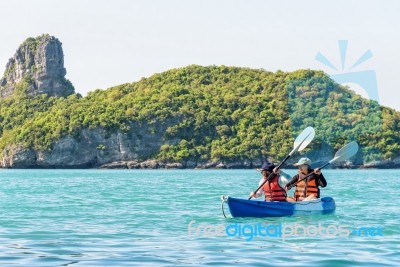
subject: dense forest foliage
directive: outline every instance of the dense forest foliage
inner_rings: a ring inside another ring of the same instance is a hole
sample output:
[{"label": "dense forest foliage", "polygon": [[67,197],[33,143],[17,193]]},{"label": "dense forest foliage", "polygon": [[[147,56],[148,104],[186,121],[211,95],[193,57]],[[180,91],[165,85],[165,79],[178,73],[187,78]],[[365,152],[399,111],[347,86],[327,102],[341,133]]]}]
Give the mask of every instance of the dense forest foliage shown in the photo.
[{"label": "dense forest foliage", "polygon": [[311,149],[317,147],[322,143],[327,143],[335,149],[352,140],[357,140],[362,148],[364,161],[379,159],[391,159],[400,155],[400,113],[363,98],[352,91],[337,84],[321,71],[303,70],[288,73],[279,71],[275,73],[262,70],[235,67],[217,66],[204,67],[192,65],[184,68],[174,69],[142,79],[138,82],[124,84],[104,90],[96,90],[83,97],[75,93],[66,98],[24,94],[24,87],[28,86],[28,81],[18,84],[20,88],[16,94],[0,101],[0,150],[14,144],[41,150],[50,149],[55,141],[66,135],[71,135],[78,138],[82,129],[101,127],[111,133],[117,131],[128,132],[133,125],[146,124],[149,128],[149,134],[155,134],[156,125],[166,125],[167,129],[161,137],[164,141],[158,153],[154,158],[171,161],[178,161],[191,159],[232,161],[236,160],[251,159],[269,156],[276,160],[283,158],[291,149],[293,139],[305,126],[313,126],[316,130],[316,138]]}]

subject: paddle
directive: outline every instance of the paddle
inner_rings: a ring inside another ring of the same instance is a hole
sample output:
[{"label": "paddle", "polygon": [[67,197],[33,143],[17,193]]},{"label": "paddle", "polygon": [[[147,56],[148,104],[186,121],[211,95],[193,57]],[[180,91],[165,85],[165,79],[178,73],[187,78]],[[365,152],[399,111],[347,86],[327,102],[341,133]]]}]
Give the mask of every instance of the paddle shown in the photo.
[{"label": "paddle", "polygon": [[[313,139],[315,135],[315,130],[311,127],[307,127],[307,128],[303,130],[295,140],[294,142],[292,151],[286,157],[276,168],[279,169],[294,153],[298,151],[302,151]],[[272,179],[275,174],[275,173],[272,172],[268,177],[254,192],[256,193],[265,183],[271,179]],[[251,195],[248,200],[252,200],[252,196]]]},{"label": "paddle", "polygon": [[[359,147],[358,146],[357,142],[353,141],[352,141],[337,151],[333,159],[328,162],[317,169],[321,169],[335,162],[345,161],[353,156],[357,153]],[[308,178],[314,174],[315,173],[311,173],[299,180],[294,184],[291,186],[286,189],[289,190],[300,182]]]}]

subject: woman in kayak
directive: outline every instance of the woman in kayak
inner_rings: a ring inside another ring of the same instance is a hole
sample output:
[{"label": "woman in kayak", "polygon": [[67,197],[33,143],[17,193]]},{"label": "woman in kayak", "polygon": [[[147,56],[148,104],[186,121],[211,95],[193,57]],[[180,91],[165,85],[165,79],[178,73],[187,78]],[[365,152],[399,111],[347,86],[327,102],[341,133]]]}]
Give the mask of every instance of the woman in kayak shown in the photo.
[{"label": "woman in kayak", "polygon": [[281,178],[280,173],[279,175],[279,170],[276,170],[276,166],[272,163],[266,161],[261,168],[261,172],[263,176],[259,183],[259,187],[267,179],[271,173],[275,173],[271,180],[266,182],[261,189],[256,192],[251,192],[250,196],[254,198],[261,197],[264,192],[265,197],[265,201],[286,201],[286,192],[283,188],[279,183],[279,181],[284,183],[286,179]]},{"label": "woman in kayak", "polygon": [[[290,182],[286,184],[285,189],[286,192],[296,185],[295,195],[294,193],[294,198],[288,197],[288,201],[298,201],[315,199],[320,197],[320,191],[319,186],[324,187],[328,186],[326,180],[321,172],[318,168],[314,169],[310,169],[311,160],[307,158],[302,158],[294,165],[299,167],[298,175],[293,176]],[[311,174],[312,173],[314,174],[306,179],[304,179],[307,175]]]}]

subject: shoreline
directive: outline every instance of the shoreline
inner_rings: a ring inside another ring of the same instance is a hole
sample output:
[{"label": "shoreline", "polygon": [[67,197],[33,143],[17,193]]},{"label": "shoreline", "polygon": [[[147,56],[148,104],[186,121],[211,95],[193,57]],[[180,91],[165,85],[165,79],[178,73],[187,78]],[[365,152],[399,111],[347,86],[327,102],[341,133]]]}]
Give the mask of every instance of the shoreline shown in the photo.
[{"label": "shoreline", "polygon": [[[12,167],[6,167],[2,166],[1,169],[79,169],[166,169],[184,169],[193,170],[214,169],[218,170],[225,169],[255,169],[260,168],[261,164],[258,160],[251,162],[232,162],[228,163],[218,162],[196,162],[192,161],[182,162],[170,162],[154,160],[150,160],[140,161],[132,160],[130,161],[116,161],[99,165],[90,165],[73,166],[69,165],[55,166],[45,166],[35,165]],[[400,164],[397,162],[374,162],[362,165],[357,165],[352,163],[338,164],[327,167],[326,169],[400,169]],[[291,164],[284,164],[281,169],[298,169]],[[312,167],[320,166],[319,162],[315,162]]]}]

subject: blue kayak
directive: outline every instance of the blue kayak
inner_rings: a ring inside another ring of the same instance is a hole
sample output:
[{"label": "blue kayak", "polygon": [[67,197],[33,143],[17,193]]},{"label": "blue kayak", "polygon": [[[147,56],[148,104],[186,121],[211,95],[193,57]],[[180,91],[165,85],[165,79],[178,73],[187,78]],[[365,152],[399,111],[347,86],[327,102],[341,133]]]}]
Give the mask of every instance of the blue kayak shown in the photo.
[{"label": "blue kayak", "polygon": [[320,214],[329,214],[334,212],[336,207],[334,199],[330,197],[325,197],[320,199],[316,199],[308,201],[292,202],[278,202],[276,201],[272,202],[248,200],[229,197],[223,197],[223,201],[228,204],[230,212],[233,217],[270,217],[293,216],[311,215]]}]

